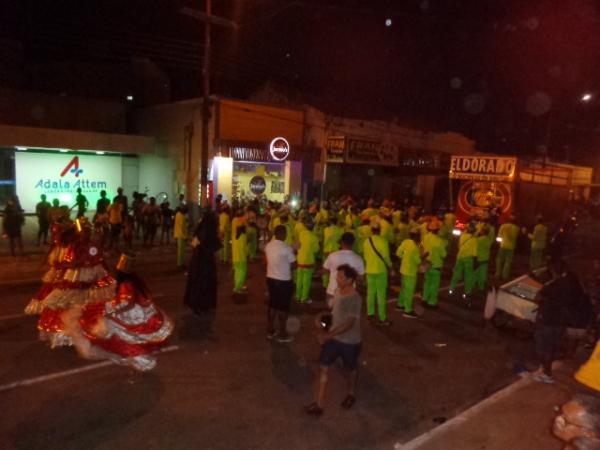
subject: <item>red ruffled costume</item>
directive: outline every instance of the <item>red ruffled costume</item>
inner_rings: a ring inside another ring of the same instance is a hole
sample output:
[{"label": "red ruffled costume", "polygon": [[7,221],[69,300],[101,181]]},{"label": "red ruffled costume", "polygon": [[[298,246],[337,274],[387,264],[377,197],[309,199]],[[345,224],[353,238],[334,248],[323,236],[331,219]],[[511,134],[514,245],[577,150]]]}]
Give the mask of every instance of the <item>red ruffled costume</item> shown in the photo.
[{"label": "red ruffled costume", "polygon": [[91,241],[86,233],[74,233],[71,228],[58,230],[52,233],[63,237],[55,237],[55,244],[49,253],[48,260],[51,269],[42,277],[43,285],[25,309],[26,314],[40,314],[37,327],[40,333],[40,339],[49,341],[52,348],[64,345],[72,345],[71,339],[65,332],[62,316],[65,312],[74,307],[96,301],[111,299],[114,295],[116,283],[113,277],[109,274],[103,258],[102,249],[95,243]]},{"label": "red ruffled costume", "polygon": [[134,275],[133,278],[126,279],[120,283],[115,297],[109,302],[94,302],[82,307],[73,309],[65,317],[67,330],[81,356],[90,359],[109,359],[119,364],[129,365],[138,370],[145,371],[156,367],[156,358],[152,354],[165,345],[173,330],[173,323],[163,312],[158,309],[146,294],[147,290],[139,287],[140,280]]}]

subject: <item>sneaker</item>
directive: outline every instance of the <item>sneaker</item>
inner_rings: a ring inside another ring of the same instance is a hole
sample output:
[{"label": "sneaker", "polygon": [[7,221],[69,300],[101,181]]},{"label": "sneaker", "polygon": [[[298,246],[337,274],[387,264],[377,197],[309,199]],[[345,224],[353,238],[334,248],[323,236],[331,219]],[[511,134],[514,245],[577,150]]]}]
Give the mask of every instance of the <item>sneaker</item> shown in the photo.
[{"label": "sneaker", "polygon": [[553,377],[548,375],[544,373],[536,373],[532,375],[532,379],[538,382],[546,384],[554,384],[555,381]]},{"label": "sneaker", "polygon": [[403,315],[403,317],[414,319],[417,319],[418,317],[418,315],[416,313],[412,312],[404,312]]},{"label": "sneaker", "polygon": [[273,332],[271,333],[267,333],[266,338],[268,340],[272,340],[277,336],[277,332]]},{"label": "sneaker", "polygon": [[293,337],[289,336],[284,336],[277,338],[277,341],[280,343],[289,343],[293,341]]},{"label": "sneaker", "polygon": [[393,307],[396,311],[403,312],[404,312],[405,307],[397,304],[396,303]]},{"label": "sneaker", "polygon": [[381,321],[380,319],[379,324],[379,325],[383,327],[387,327],[391,325],[392,323],[391,321],[387,320]]}]

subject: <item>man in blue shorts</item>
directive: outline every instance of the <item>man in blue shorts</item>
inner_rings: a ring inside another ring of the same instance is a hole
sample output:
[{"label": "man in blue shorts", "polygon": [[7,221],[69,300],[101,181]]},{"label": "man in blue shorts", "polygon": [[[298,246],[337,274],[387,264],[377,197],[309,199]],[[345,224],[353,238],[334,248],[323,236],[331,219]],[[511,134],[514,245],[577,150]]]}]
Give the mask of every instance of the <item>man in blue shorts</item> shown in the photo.
[{"label": "man in blue shorts", "polygon": [[[362,299],[355,289],[354,285],[358,275],[355,269],[346,264],[337,267],[337,280],[338,288],[331,304],[331,312],[327,311],[319,314],[316,319],[316,324],[323,330],[319,335],[319,341],[322,345],[320,359],[319,381],[315,394],[315,401],[306,408],[307,414],[317,417],[323,413],[323,405],[330,366],[334,363],[337,358],[341,358],[346,369],[350,370],[348,394],[341,404],[343,408],[350,409],[356,400],[355,393],[358,377],[358,364],[362,343],[360,329],[360,319]],[[328,315],[330,319],[330,324],[328,324]]]}]

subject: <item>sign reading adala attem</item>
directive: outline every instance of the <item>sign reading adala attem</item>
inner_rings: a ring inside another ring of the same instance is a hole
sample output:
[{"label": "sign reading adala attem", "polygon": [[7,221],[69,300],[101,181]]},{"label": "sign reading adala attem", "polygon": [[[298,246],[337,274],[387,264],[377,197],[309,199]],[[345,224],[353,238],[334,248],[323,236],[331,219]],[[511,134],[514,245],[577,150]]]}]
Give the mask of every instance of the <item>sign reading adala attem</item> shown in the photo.
[{"label": "sign reading adala attem", "polygon": [[464,179],[488,181],[512,181],[516,170],[517,158],[513,157],[479,156],[452,156],[449,177],[453,179]]}]

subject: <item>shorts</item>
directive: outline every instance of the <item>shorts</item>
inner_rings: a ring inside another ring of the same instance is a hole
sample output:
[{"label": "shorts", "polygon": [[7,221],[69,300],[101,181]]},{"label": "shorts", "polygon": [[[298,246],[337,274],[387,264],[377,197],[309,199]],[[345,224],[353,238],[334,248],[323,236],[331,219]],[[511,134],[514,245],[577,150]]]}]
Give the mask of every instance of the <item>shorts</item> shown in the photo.
[{"label": "shorts", "polygon": [[332,365],[338,357],[341,357],[345,368],[352,370],[357,369],[358,361],[363,343],[354,344],[350,344],[339,342],[334,339],[330,339],[322,345],[321,352],[319,359],[320,365],[323,366],[328,367]]},{"label": "shorts", "polygon": [[275,309],[285,312],[289,312],[292,298],[294,290],[294,286],[292,280],[280,280],[269,278],[267,278],[267,285],[269,293],[269,307]]}]

